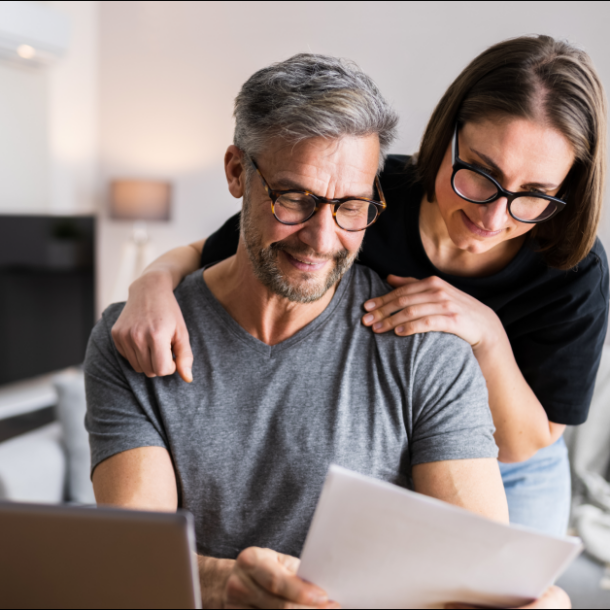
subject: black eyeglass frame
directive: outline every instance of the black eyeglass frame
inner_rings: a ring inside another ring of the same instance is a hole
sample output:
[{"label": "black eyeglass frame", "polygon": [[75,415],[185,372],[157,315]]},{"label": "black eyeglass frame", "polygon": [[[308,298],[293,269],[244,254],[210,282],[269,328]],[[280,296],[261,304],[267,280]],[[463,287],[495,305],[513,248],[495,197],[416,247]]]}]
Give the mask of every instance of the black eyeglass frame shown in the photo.
[{"label": "black eyeglass frame", "polygon": [[[527,224],[537,224],[548,221],[564,209],[568,205],[565,201],[559,198],[534,191],[512,192],[505,189],[494,178],[484,171],[479,168],[464,161],[459,158],[458,131],[460,126],[456,125],[453,138],[452,147],[452,160],[453,172],[451,180],[451,184],[454,191],[459,197],[471,203],[479,205],[487,205],[496,201],[502,197],[506,197],[508,202],[508,209],[510,216],[519,222]],[[485,201],[476,201],[468,198],[459,192],[455,184],[455,180],[456,174],[462,169],[466,169],[476,173],[484,177],[494,184],[497,189],[496,195]],[[512,204],[514,200],[522,197],[533,197],[560,204],[560,206],[547,218],[539,220],[523,220],[512,213]]]},{"label": "black eyeglass frame", "polygon": [[[272,205],[272,212],[276,220],[282,224],[289,226],[294,226],[305,223],[315,215],[323,204],[328,204],[334,206],[333,211],[333,217],[336,224],[343,230],[350,232],[358,232],[366,230],[376,222],[381,214],[387,207],[387,203],[378,177],[375,178],[375,185],[382,201],[379,201],[357,197],[348,197],[337,199],[329,199],[318,196],[308,191],[295,189],[283,190],[275,190],[270,187],[253,158],[249,159],[256,170],[271,201]],[[299,222],[295,223],[284,222],[278,218],[275,212],[275,205],[280,196],[291,193],[302,194],[310,197],[315,201],[315,206],[311,214],[305,219]],[[341,205],[349,201],[360,201],[375,205],[377,211],[376,218],[365,227],[361,229],[346,229],[340,225],[337,217],[337,213]]]}]

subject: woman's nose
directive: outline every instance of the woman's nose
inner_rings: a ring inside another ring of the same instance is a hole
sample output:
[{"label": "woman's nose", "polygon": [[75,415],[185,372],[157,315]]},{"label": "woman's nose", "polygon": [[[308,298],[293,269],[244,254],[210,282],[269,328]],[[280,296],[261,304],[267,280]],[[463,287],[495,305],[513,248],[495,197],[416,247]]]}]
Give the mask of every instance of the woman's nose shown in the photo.
[{"label": "woman's nose", "polygon": [[508,205],[508,201],[505,196],[490,204],[478,206],[480,211],[479,216],[485,230],[490,231],[498,231],[505,228],[507,220],[509,219]]}]

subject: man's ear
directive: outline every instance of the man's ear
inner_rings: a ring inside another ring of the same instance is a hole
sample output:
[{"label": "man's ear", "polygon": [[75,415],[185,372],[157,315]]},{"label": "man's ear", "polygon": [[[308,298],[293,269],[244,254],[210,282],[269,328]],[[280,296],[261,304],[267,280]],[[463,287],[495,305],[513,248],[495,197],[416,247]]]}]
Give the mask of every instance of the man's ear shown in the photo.
[{"label": "man's ear", "polygon": [[226,151],[224,160],[225,170],[229,191],[235,198],[239,199],[244,196],[246,183],[247,172],[245,170],[244,163],[246,162],[245,155],[240,149],[231,144]]}]

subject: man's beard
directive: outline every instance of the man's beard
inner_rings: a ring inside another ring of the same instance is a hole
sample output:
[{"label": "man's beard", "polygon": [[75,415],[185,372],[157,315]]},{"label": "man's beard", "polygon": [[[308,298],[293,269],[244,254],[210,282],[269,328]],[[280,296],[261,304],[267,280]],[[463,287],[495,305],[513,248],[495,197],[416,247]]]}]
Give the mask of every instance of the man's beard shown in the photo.
[{"label": "man's beard", "polygon": [[[351,253],[345,249],[330,256],[322,256],[304,244],[291,245],[292,238],[273,243],[267,247],[262,247],[260,234],[253,224],[251,214],[251,207],[245,199],[242,212],[241,227],[241,232],[255,275],[262,284],[275,294],[292,302],[304,304],[312,303],[320,299],[332,288],[337,285],[343,276],[351,267],[358,253]],[[278,259],[282,250],[295,258],[304,257],[311,257],[319,260],[332,260],[332,269],[328,271],[325,278],[313,277],[306,273],[301,273],[301,279],[290,281],[283,274],[279,265]]]}]

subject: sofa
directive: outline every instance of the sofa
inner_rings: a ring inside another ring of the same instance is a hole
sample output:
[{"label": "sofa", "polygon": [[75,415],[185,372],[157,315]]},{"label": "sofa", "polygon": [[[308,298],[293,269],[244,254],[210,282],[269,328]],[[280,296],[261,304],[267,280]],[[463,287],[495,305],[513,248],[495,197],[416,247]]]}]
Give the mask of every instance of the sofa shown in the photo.
[{"label": "sofa", "polygon": [[[84,425],[86,407],[83,372],[71,369],[51,379],[51,386],[56,398],[54,408],[55,420],[39,428],[0,443],[0,500],[57,504],[67,502],[86,505],[95,503],[90,477],[90,458],[87,434]],[[39,409],[33,405],[32,410]]]}]

